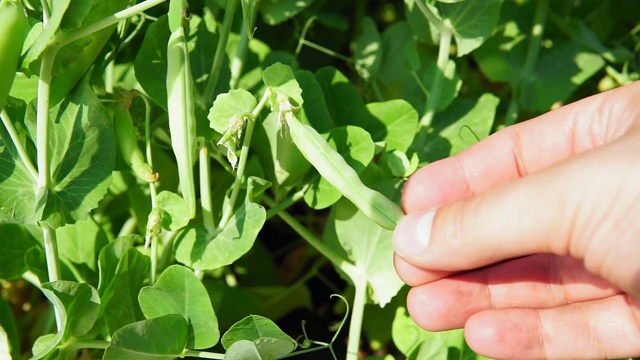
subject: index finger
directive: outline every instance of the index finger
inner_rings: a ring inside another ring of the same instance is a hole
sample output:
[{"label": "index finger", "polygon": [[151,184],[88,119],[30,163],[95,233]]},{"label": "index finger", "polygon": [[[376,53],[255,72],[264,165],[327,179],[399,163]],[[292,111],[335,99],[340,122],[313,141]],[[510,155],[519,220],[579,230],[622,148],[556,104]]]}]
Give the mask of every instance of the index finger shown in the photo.
[{"label": "index finger", "polygon": [[505,129],[476,144],[458,155],[435,162],[424,167],[414,174],[404,187],[402,201],[406,214],[438,207],[448,203],[484,192],[496,186],[547,167],[571,156],[613,141],[623,135],[631,127],[636,116],[629,116],[629,112],[639,110],[632,100],[640,95],[640,81],[632,84],[578,101],[530,120]]}]

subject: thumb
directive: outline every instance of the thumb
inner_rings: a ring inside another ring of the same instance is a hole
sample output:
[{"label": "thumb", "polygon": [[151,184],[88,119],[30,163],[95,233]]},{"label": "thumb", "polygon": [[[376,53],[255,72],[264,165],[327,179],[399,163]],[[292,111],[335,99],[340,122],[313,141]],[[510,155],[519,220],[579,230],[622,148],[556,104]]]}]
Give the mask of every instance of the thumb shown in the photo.
[{"label": "thumb", "polygon": [[640,262],[636,261],[640,248],[638,237],[640,230],[640,164],[638,157],[640,140],[636,132],[622,137],[615,142],[594,150],[585,152],[533,174],[496,187],[484,193],[443,206],[439,209],[409,214],[399,224],[394,234],[394,247],[397,255],[407,262],[422,269],[434,271],[461,271],[473,269],[512,258],[539,253],[549,253],[572,256],[582,260],[588,270],[630,293],[640,297]]}]

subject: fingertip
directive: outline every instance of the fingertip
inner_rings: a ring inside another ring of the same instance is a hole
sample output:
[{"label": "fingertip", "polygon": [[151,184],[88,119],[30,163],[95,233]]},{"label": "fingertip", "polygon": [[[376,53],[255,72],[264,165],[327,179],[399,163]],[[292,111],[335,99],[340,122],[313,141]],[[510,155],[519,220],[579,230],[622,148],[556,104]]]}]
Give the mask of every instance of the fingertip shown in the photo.
[{"label": "fingertip", "polygon": [[465,325],[465,339],[470,348],[480,355],[495,358],[537,358],[541,356],[539,352],[541,345],[537,342],[540,338],[532,327],[532,322],[536,310],[522,309],[508,311],[494,310],[481,311],[469,317]]},{"label": "fingertip", "polygon": [[403,217],[397,226],[393,234],[393,244],[395,253],[406,261],[415,264],[420,263],[420,259],[430,243],[431,233],[436,211],[430,210],[425,212],[409,214]]},{"label": "fingertip", "polygon": [[395,253],[394,258],[394,264],[397,273],[404,283],[412,287],[426,284],[450,276],[454,272],[444,271],[439,271],[424,269],[413,265],[405,261]]},{"label": "fingertip", "polygon": [[419,212],[432,208],[436,208],[464,197],[468,196],[468,184],[460,166],[456,165],[458,160],[455,158],[448,158],[431,163],[420,169],[410,177],[404,186],[402,196],[402,206],[406,213]]}]

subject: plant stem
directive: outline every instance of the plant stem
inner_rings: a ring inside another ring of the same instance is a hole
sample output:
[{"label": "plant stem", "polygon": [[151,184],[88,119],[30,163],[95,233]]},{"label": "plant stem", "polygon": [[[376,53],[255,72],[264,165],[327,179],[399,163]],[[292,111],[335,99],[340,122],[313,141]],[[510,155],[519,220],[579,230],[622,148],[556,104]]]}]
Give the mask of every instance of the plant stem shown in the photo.
[{"label": "plant stem", "polygon": [[541,0],[536,2],[536,7],[533,24],[531,31],[524,65],[523,66],[522,74],[519,80],[517,88],[514,89],[505,120],[505,127],[516,123],[519,115],[519,103],[522,92],[529,85],[539,54],[541,44],[541,40],[543,35],[550,2],[549,0]]},{"label": "plant stem", "polygon": [[421,119],[420,122],[421,127],[426,127],[430,125],[439,104],[442,90],[442,81],[445,75],[446,68],[448,63],[452,37],[451,27],[447,19],[443,23],[440,33],[440,38],[438,55],[437,60],[437,69],[430,87],[429,94],[426,106],[425,113]]},{"label": "plant stem", "polygon": [[251,114],[251,118],[247,122],[242,148],[238,163],[238,167],[236,173],[236,175],[229,200],[223,212],[223,214],[218,225],[218,229],[224,228],[232,216],[235,205],[240,189],[246,166],[252,135],[256,120],[262,110],[267,102],[270,94],[269,90],[266,90],[256,107]]},{"label": "plant stem", "polygon": [[120,21],[136,15],[167,0],[145,0],[145,1],[106,17],[89,25],[57,34],[56,39],[55,48],[60,48],[76,40],[91,34],[115,24]]},{"label": "plant stem", "polygon": [[354,60],[350,58],[334,51],[318,44],[312,42],[305,39],[301,39],[300,42],[304,45],[308,46],[316,50],[344,61],[348,63],[354,62],[352,61]]},{"label": "plant stem", "polygon": [[199,155],[200,196],[203,221],[205,228],[209,234],[213,234],[215,230],[215,224],[213,214],[213,208],[211,192],[210,163],[210,161],[207,143],[203,140],[201,140]]},{"label": "plant stem", "polygon": [[362,273],[355,277],[352,277],[352,281],[354,282],[355,294],[350,322],[347,349],[347,360],[357,360],[359,350],[363,319],[366,302],[366,297],[367,283]]},{"label": "plant stem", "polygon": [[[60,269],[56,235],[54,230],[46,223],[42,223],[41,226],[43,234],[43,240],[49,281],[52,282],[60,280]],[[57,327],[58,332],[64,331],[63,326],[63,319],[65,315],[61,312],[58,306],[54,306],[54,309]]]},{"label": "plant stem", "polygon": [[241,27],[240,39],[237,45],[236,51],[234,56],[231,62],[231,75],[230,79],[229,84],[230,89],[235,89],[243,70],[245,58],[248,47],[249,38],[246,30],[246,26]]},{"label": "plant stem", "polygon": [[[277,215],[313,247],[336,266],[346,273],[349,277],[353,279],[358,270],[353,264],[349,262],[337,253],[310,231],[296,219],[286,211],[282,210]],[[276,206],[276,202],[272,199],[265,195],[263,196],[263,200],[268,206],[272,208]]]},{"label": "plant stem", "polygon": [[35,181],[38,182],[39,177],[38,173],[30,159],[27,154],[20,140],[16,130],[8,114],[4,108],[0,114],[0,117],[16,149],[21,160]]},{"label": "plant stem", "polygon": [[285,210],[292,205],[304,197],[304,195],[309,188],[310,187],[310,183],[290,196],[281,201],[276,205],[268,209],[266,213],[266,218],[267,220],[276,215],[281,211]]},{"label": "plant stem", "polygon": [[204,94],[203,99],[205,105],[204,108],[208,108],[208,104],[212,102],[214,93],[218,80],[228,41],[238,0],[227,0],[227,4],[225,8],[223,24],[221,29],[212,67],[208,78]]},{"label": "plant stem", "polygon": [[39,178],[39,186],[45,189],[49,189],[51,184],[48,151],[49,144],[48,140],[49,130],[49,124],[50,86],[52,78],[52,70],[54,61],[57,51],[55,48],[48,48],[43,52],[42,57],[38,85],[36,132],[37,162]]}]

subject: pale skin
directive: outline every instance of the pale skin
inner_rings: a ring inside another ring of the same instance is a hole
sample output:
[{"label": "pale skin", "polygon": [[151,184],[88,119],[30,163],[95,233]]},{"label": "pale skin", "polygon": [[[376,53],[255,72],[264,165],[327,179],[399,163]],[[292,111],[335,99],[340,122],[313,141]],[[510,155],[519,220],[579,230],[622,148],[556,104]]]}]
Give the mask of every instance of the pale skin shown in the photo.
[{"label": "pale skin", "polygon": [[412,287],[407,298],[408,311],[417,324],[431,332],[464,327],[466,340],[471,348],[482,355],[497,358],[620,358],[640,355],[640,81],[632,84],[576,102],[501,131],[478,143],[459,155],[426,165],[410,178],[403,191],[403,206],[407,215],[394,232],[395,262],[398,275]]}]

